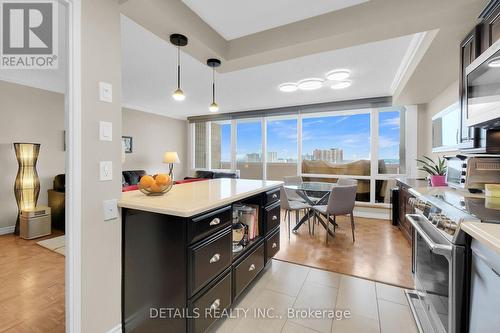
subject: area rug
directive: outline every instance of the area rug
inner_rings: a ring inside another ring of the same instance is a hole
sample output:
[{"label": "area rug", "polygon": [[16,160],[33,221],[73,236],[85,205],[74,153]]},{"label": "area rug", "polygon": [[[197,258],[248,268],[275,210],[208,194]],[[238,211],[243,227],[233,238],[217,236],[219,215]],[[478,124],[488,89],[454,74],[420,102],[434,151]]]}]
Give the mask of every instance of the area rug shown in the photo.
[{"label": "area rug", "polygon": [[64,236],[60,236],[53,238],[52,238],[37,242],[37,244],[52,251],[56,252],[64,256],[65,254],[65,236],[63,235]]}]

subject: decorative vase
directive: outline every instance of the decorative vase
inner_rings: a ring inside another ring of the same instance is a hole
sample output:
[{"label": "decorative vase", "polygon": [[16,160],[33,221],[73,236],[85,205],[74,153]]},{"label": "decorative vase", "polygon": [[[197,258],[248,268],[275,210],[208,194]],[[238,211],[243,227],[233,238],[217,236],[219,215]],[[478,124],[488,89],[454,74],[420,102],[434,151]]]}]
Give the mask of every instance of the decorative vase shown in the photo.
[{"label": "decorative vase", "polygon": [[431,177],[430,175],[431,186],[434,187],[447,186],[446,180],[446,176],[442,175],[432,175]]},{"label": "decorative vase", "polygon": [[35,209],[40,191],[40,183],[36,168],[37,161],[40,149],[40,144],[28,143],[14,143],[15,152],[19,167],[15,182],[14,191],[18,209],[18,215],[14,232],[17,236],[19,232],[20,214],[21,210]]}]

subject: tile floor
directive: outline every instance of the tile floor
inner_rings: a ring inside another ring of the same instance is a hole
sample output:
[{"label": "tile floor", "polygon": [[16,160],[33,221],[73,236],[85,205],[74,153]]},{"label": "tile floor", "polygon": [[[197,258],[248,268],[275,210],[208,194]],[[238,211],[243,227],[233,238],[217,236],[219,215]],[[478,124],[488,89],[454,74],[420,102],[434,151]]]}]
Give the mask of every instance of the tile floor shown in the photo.
[{"label": "tile floor", "polygon": [[[404,289],[371,281],[276,260],[273,260],[260,277],[238,301],[233,305],[232,309],[248,309],[247,316],[221,320],[212,327],[211,332],[265,333],[263,332],[304,333],[343,333],[358,332],[369,333],[373,332],[382,333],[414,333],[418,332],[404,293]],[[299,309],[304,310],[309,308],[319,310],[349,310],[351,314],[350,318],[341,320],[330,318],[328,314],[315,319],[298,317],[293,318],[287,315],[291,309]],[[253,310],[262,308],[272,309],[269,314],[275,318],[258,318]]]}]

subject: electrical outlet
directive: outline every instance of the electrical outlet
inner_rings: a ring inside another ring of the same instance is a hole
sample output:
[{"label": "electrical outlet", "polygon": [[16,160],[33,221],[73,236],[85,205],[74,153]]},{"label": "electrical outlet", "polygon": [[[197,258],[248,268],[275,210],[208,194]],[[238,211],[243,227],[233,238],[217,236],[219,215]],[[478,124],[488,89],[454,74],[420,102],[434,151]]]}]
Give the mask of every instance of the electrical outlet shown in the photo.
[{"label": "electrical outlet", "polygon": [[103,205],[104,221],[108,221],[110,220],[117,219],[118,217],[118,212],[117,199],[112,199],[110,200],[105,200],[103,201]]},{"label": "electrical outlet", "polygon": [[111,181],[113,176],[112,171],[112,161],[101,161],[100,164],[100,181]]}]

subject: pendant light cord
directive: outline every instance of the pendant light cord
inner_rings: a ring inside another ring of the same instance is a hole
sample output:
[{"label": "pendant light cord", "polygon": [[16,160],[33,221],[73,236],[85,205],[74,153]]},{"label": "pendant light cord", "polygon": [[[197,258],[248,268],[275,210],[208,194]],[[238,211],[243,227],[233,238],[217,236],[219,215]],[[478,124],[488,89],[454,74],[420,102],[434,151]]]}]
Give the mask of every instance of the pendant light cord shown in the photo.
[{"label": "pendant light cord", "polygon": [[177,88],[180,89],[181,77],[180,57],[180,48],[178,45],[178,51],[177,60],[178,64],[177,73],[177,77],[178,83]]},{"label": "pendant light cord", "polygon": [[212,102],[215,103],[215,70],[213,67],[213,88],[212,86],[213,90],[212,88],[213,92],[212,90],[213,95],[213,99]]}]

